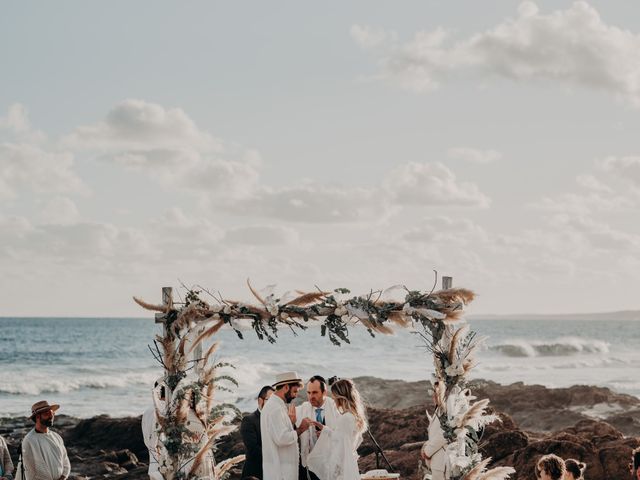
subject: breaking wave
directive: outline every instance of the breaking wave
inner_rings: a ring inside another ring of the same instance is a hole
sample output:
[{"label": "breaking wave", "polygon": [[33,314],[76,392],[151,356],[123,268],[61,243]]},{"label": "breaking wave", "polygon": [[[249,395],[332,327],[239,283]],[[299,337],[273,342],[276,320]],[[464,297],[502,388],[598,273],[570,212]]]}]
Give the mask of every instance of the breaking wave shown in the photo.
[{"label": "breaking wave", "polygon": [[500,344],[489,346],[490,351],[496,352],[508,357],[533,357],[544,356],[548,357],[555,356],[568,356],[582,354],[605,354],[609,353],[609,344],[604,341],[592,339],[585,339],[570,337],[566,337],[550,341],[535,341],[520,339],[511,340]]}]

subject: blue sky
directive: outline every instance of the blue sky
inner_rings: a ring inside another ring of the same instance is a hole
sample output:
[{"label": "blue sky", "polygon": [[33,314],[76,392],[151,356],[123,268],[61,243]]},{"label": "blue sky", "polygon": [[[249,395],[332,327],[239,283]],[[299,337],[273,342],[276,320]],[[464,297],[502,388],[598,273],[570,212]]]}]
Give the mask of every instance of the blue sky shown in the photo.
[{"label": "blue sky", "polygon": [[640,228],[636,219],[640,197],[640,157],[636,133],[640,125],[640,6],[630,2],[402,2],[362,1],[322,8],[298,3],[144,2],[19,2],[6,7],[0,21],[0,262],[3,315],[140,315],[130,296],[156,297],[161,286],[198,283],[237,298],[249,297],[243,281],[250,276],[257,287],[277,283],[280,290],[349,287],[358,293],[402,283],[411,288],[431,288],[433,268],[479,293],[474,313],[577,312],[639,308],[635,295],[640,275]]}]

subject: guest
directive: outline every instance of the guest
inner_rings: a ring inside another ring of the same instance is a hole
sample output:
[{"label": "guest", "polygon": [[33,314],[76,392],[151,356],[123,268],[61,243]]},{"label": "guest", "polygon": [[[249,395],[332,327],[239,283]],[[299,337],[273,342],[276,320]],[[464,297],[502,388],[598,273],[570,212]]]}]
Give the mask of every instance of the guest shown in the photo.
[{"label": "guest", "polygon": [[51,405],[45,400],[35,403],[32,407],[31,420],[35,422],[35,427],[24,438],[22,442],[22,456],[26,480],[64,480],[70,475],[70,462],[62,438],[56,433],[50,430],[54,422],[55,412],[61,407],[55,404]]},{"label": "guest", "polygon": [[360,480],[357,449],[362,441],[362,435],[367,429],[367,421],[364,406],[359,393],[352,381],[347,379],[340,379],[331,385],[331,393],[336,405],[339,414],[334,427],[324,426],[318,422],[314,422],[315,427],[321,429],[321,434],[316,444],[307,459],[308,468],[317,475],[320,480]]},{"label": "guest", "polygon": [[578,461],[574,459],[567,459],[564,461],[565,465],[566,472],[564,476],[564,480],[583,480],[583,473],[586,468],[586,464]]},{"label": "guest", "polygon": [[563,480],[566,470],[564,461],[559,457],[553,454],[548,454],[541,457],[538,461],[535,468],[536,478],[543,480]]},{"label": "guest", "polygon": [[302,381],[295,372],[286,372],[276,376],[276,381],[273,385],[275,392],[266,402],[261,413],[260,423],[262,439],[263,475],[264,480],[295,480],[298,476],[299,455],[298,442],[298,436],[305,432],[314,422],[308,419],[303,419],[298,427],[294,428],[296,421],[296,413],[294,405],[290,405],[291,401],[297,397],[298,390],[302,387]]},{"label": "guest", "polygon": [[[310,418],[324,425],[331,427],[335,426],[339,415],[334,400],[328,397],[328,391],[325,379],[319,375],[315,375],[310,378],[306,387],[307,399],[309,400],[296,408],[297,424],[298,426],[303,418]],[[299,478],[302,480],[318,480],[317,476],[307,468],[307,457],[315,445],[320,432],[312,425],[307,431],[300,435],[300,449],[301,465]]]},{"label": "guest", "polygon": [[241,478],[248,480],[252,478],[261,480],[263,478],[262,465],[262,445],[260,425],[260,416],[265,403],[272,394],[274,390],[271,386],[267,385],[262,387],[258,395],[257,401],[258,407],[254,412],[244,417],[241,423],[240,432],[245,448],[246,457],[242,473]]},{"label": "guest", "polygon": [[2,436],[0,436],[0,480],[12,480],[14,468],[6,442]]},{"label": "guest", "polygon": [[[165,387],[162,383],[162,379],[155,382],[152,394],[154,397],[153,404],[146,409],[142,416],[141,425],[143,436],[143,440],[149,452],[149,462],[148,473],[150,480],[162,480],[162,476],[159,472],[158,428],[159,428],[156,410],[158,407],[162,413],[165,407]],[[156,407],[156,397],[159,401]]]}]

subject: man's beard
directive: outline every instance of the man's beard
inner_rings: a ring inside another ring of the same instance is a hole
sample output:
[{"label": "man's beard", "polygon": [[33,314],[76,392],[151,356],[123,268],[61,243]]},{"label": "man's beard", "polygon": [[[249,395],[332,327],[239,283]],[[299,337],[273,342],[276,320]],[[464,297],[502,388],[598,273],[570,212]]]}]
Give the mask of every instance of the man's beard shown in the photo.
[{"label": "man's beard", "polygon": [[290,391],[289,391],[285,393],[285,401],[287,404],[292,402],[292,401],[295,397],[292,395]]},{"label": "man's beard", "polygon": [[52,427],[53,423],[53,418],[48,418],[50,419],[42,419],[41,422],[43,426],[48,427]]}]

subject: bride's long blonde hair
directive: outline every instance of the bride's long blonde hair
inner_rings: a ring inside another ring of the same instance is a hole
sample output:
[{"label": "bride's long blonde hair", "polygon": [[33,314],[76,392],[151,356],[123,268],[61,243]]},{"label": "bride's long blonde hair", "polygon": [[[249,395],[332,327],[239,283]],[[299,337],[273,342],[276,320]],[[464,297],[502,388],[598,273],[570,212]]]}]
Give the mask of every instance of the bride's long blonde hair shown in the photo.
[{"label": "bride's long blonde hair", "polygon": [[349,412],[353,414],[356,420],[356,424],[360,432],[367,430],[367,420],[364,405],[360,395],[353,382],[348,379],[340,379],[331,385],[331,391],[332,397],[339,411],[343,413]]}]

